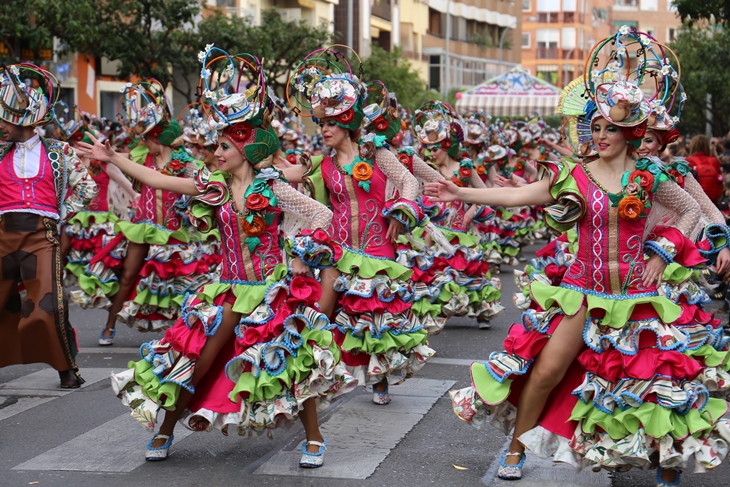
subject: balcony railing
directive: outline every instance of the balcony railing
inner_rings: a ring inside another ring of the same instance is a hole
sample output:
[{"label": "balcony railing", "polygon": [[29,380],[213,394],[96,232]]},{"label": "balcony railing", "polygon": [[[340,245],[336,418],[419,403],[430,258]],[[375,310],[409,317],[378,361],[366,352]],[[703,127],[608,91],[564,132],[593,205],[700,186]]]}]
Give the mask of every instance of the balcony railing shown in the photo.
[{"label": "balcony railing", "polygon": [[538,23],[559,23],[559,13],[555,12],[539,12],[538,15]]},{"label": "balcony railing", "polygon": [[559,53],[559,49],[556,47],[537,47],[537,59],[558,59]]},{"label": "balcony railing", "polygon": [[563,22],[566,23],[574,23],[575,21],[575,12],[564,12],[563,15]]},{"label": "balcony railing", "polygon": [[391,0],[375,0],[374,4],[372,7],[371,13],[376,16],[389,21],[391,20]]}]

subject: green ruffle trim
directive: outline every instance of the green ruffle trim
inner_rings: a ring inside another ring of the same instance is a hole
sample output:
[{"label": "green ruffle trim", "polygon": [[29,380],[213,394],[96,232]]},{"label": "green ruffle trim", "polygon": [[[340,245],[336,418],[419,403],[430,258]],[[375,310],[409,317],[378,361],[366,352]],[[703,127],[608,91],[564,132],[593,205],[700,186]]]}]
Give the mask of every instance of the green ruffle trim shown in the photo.
[{"label": "green ruffle trim", "polygon": [[312,168],[309,175],[305,176],[305,180],[308,180],[310,188],[313,192],[312,198],[323,204],[325,206],[329,207],[331,203],[329,194],[325,184],[321,169],[321,164],[324,158],[323,156],[315,156],[311,158]]},{"label": "green ruffle trim", "polygon": [[592,434],[599,428],[604,431],[614,440],[618,440],[635,433],[642,427],[647,435],[656,438],[660,438],[670,434],[676,439],[681,439],[690,435],[698,437],[708,434],[727,409],[725,401],[721,399],[709,398],[706,408],[701,412],[697,409],[692,409],[685,415],[679,414],[672,409],[664,408],[655,403],[645,402],[638,408],[632,408],[622,411],[617,409],[611,414],[601,411],[594,407],[592,403],[586,404],[579,400],[574,407],[569,420],[582,421],[582,429],[585,433]]},{"label": "green ruffle trim", "polygon": [[153,372],[154,366],[145,360],[140,360],[136,362],[129,362],[128,366],[134,369],[135,380],[140,386],[144,395],[159,404],[164,408],[168,410],[175,410],[175,406],[180,392],[180,385],[171,382],[161,383],[160,378]]},{"label": "green ruffle trim", "polygon": [[111,212],[89,212],[83,211],[76,214],[70,219],[67,222],[68,225],[72,225],[75,223],[80,223],[83,228],[88,228],[92,223],[91,219],[96,224],[103,224],[108,222],[115,223],[119,221],[119,218]]},{"label": "green ruffle trim", "polygon": [[550,192],[552,196],[558,204],[565,204],[564,202],[569,201],[570,206],[577,203],[572,199],[578,200],[582,208],[580,213],[571,215],[570,221],[559,221],[554,218],[547,209],[543,211],[543,216],[546,224],[553,229],[561,233],[568,231],[575,226],[575,222],[583,216],[586,207],[585,198],[582,193],[575,180],[571,175],[572,170],[575,163],[568,158],[564,158],[556,163],[552,163],[547,167],[558,167],[559,172],[554,183],[550,185]]},{"label": "green ruffle trim", "polygon": [[499,218],[503,220],[507,220],[511,219],[514,215],[514,213],[510,211],[505,208],[502,208],[501,215],[500,213]]},{"label": "green ruffle trim", "polygon": [[515,247],[508,245],[507,246],[503,246],[500,251],[503,255],[506,255],[512,257],[516,256],[519,252],[519,247]]},{"label": "green ruffle trim", "polygon": [[232,307],[232,311],[246,315],[250,314],[264,299],[267,290],[272,284],[281,280],[287,275],[288,271],[287,266],[283,264],[278,264],[267,278],[259,284],[237,284],[233,285],[224,283],[212,283],[204,286],[197,296],[200,300],[212,304],[214,299],[232,288],[236,298]]},{"label": "green ruffle trim", "polygon": [[177,308],[181,308],[185,298],[185,294],[165,295],[156,294],[150,291],[148,287],[142,290],[137,290],[137,293],[133,301],[138,304],[142,305],[145,304],[157,307],[161,309],[168,309],[177,306]]},{"label": "green ruffle trim", "polygon": [[85,274],[86,265],[74,262],[72,263],[68,263],[65,267],[66,270],[72,274],[78,279]]},{"label": "green ruffle trim", "polygon": [[79,287],[89,296],[95,296],[97,287],[101,290],[107,298],[116,294],[119,290],[119,284],[118,280],[110,281],[104,283],[95,275],[87,275],[84,270],[83,274],[77,275]]},{"label": "green ruffle trim", "polygon": [[130,155],[130,159],[136,163],[140,164],[144,164],[146,160],[149,150],[146,146],[140,145],[131,150],[129,154]]},{"label": "green ruffle trim", "polygon": [[270,375],[265,369],[261,370],[257,378],[250,372],[243,373],[239,378],[230,395],[231,401],[238,402],[239,394],[248,393],[247,402],[253,402],[269,400],[280,395],[294,384],[304,381],[316,365],[312,344],[316,344],[320,349],[328,349],[333,353],[335,362],[340,362],[340,350],[335,346],[332,332],[327,330],[313,330],[306,327],[301,332],[303,345],[298,349],[296,357],[289,354],[286,358],[286,367],[281,374],[274,376]]},{"label": "green ruffle trim", "polygon": [[460,286],[455,281],[450,281],[442,287],[438,298],[441,302],[446,303],[450,301],[454,295],[467,295],[469,299],[469,304],[498,301],[501,297],[501,290],[491,285],[486,285],[480,290],[468,291],[466,287]]},{"label": "green ruffle trim", "polygon": [[459,231],[452,230],[444,227],[438,226],[438,227],[450,243],[454,239],[458,239],[459,245],[463,245],[470,248],[475,248],[479,246],[479,238],[471,233]]},{"label": "green ruffle trim", "polygon": [[509,395],[512,382],[512,379],[506,379],[500,383],[487,371],[487,366],[483,363],[474,363],[470,366],[472,382],[474,387],[478,395],[486,404],[493,405],[499,404],[506,400]]},{"label": "green ruffle trim", "polygon": [[673,262],[666,266],[663,275],[662,280],[671,284],[679,284],[689,279],[693,275],[693,270],[685,267],[675,262]]},{"label": "green ruffle trim", "polygon": [[414,315],[418,316],[422,316],[429,315],[435,318],[441,313],[442,308],[441,304],[432,303],[426,299],[419,299],[413,303],[411,308]]},{"label": "green ruffle trim", "polygon": [[577,313],[583,303],[584,295],[587,301],[587,313],[590,314],[593,309],[601,309],[605,311],[605,315],[601,321],[602,325],[618,328],[623,327],[630,318],[636,305],[647,303],[652,305],[662,321],[666,323],[672,323],[681,316],[682,309],[663,296],[649,296],[625,299],[613,299],[582,293],[576,290],[547,285],[538,281],[533,281],[530,286],[530,292],[536,302],[546,310],[557,304],[567,316],[571,316]]},{"label": "green ruffle trim", "polygon": [[343,254],[339,260],[335,263],[335,267],[344,274],[350,275],[354,274],[362,278],[368,279],[372,278],[378,274],[387,274],[390,279],[406,280],[412,275],[412,271],[406,267],[391,260],[387,259],[371,257],[361,253],[352,251],[343,246]]},{"label": "green ruffle trim", "polygon": [[125,238],[134,243],[141,244],[162,245],[166,245],[171,237],[172,238],[184,243],[189,243],[189,234],[187,230],[181,229],[175,231],[165,230],[148,223],[133,223],[126,221],[118,221],[115,225],[115,232],[124,234]]},{"label": "green ruffle trim", "polygon": [[695,350],[688,350],[683,353],[690,357],[702,357],[706,366],[709,367],[719,367],[726,371],[730,371],[730,352],[726,351],[719,351],[710,345],[704,345]]},{"label": "green ruffle trim", "polygon": [[347,333],[340,349],[350,352],[363,353],[370,355],[379,354],[384,354],[391,350],[403,350],[408,351],[419,345],[426,344],[428,337],[428,333],[422,329],[410,333],[394,334],[389,331],[385,331],[380,338],[373,338],[369,331],[365,331],[365,337],[356,337],[352,336],[351,331]]}]

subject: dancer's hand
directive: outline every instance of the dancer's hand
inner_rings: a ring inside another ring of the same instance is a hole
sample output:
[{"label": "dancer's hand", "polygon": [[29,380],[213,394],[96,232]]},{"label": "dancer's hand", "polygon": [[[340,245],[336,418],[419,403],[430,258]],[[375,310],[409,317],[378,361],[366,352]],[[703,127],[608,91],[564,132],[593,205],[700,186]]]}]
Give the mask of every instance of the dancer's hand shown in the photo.
[{"label": "dancer's hand", "polygon": [[726,247],[720,251],[716,260],[716,273],[720,276],[726,273],[730,268],[730,250]]},{"label": "dancer's hand", "polygon": [[303,261],[298,256],[291,261],[290,266],[291,271],[294,276],[304,276],[309,275],[310,271],[310,267],[303,263]]},{"label": "dancer's hand", "polygon": [[87,132],[88,137],[92,140],[93,144],[89,144],[84,142],[78,142],[77,145],[76,151],[80,154],[102,162],[111,162],[116,153],[112,147],[108,139],[103,144],[89,132]]},{"label": "dancer's hand", "polygon": [[661,285],[663,273],[666,267],[666,263],[664,261],[658,254],[654,254],[646,263],[646,269],[643,278],[643,285],[648,287],[652,284]]},{"label": "dancer's hand", "polygon": [[435,182],[426,184],[425,187],[424,194],[436,202],[451,202],[460,199],[460,188],[451,181],[443,179]]},{"label": "dancer's hand", "polygon": [[386,239],[395,244],[398,238],[398,236],[405,233],[405,228],[404,224],[397,220],[390,218],[390,221],[387,233],[386,234]]}]

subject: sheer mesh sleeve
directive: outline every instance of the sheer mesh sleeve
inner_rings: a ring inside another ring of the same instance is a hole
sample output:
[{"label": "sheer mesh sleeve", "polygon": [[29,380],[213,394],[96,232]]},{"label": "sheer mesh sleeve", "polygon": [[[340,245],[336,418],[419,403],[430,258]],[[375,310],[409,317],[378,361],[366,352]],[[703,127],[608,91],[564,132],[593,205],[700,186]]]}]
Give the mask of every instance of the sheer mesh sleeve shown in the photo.
[{"label": "sheer mesh sleeve", "polygon": [[399,191],[401,197],[411,201],[416,201],[418,194],[418,182],[416,179],[395,156],[392,152],[383,148],[378,148],[376,154],[376,163],[388,179]]},{"label": "sheer mesh sleeve", "polygon": [[332,211],[317,201],[306,196],[294,189],[288,184],[281,181],[276,181],[272,187],[278,200],[278,206],[285,212],[292,213],[307,222],[309,228],[316,229],[327,229],[331,222],[333,215]]},{"label": "sheer mesh sleeve", "polygon": [[413,156],[413,174],[417,179],[420,182],[428,183],[437,181],[444,178],[441,174],[430,166],[415,153]]},{"label": "sheer mesh sleeve", "polygon": [[186,168],[185,177],[188,178],[194,178],[199,168],[195,160],[193,159],[192,159],[187,163]]},{"label": "sheer mesh sleeve", "polygon": [[699,204],[702,215],[706,218],[708,222],[725,225],[725,220],[722,214],[712,201],[709,198],[700,185],[690,172],[684,176],[685,180],[684,190]]},{"label": "sheer mesh sleeve", "polygon": [[662,182],[658,187],[655,193],[655,200],[676,215],[676,219],[673,225],[676,228],[685,236],[689,236],[699,221],[701,213],[699,204],[685,191],[680,186],[673,182]]},{"label": "sheer mesh sleeve", "polygon": [[487,188],[486,184],[483,181],[478,173],[474,168],[471,172],[470,182],[470,186],[473,188],[484,189],[482,188]]}]

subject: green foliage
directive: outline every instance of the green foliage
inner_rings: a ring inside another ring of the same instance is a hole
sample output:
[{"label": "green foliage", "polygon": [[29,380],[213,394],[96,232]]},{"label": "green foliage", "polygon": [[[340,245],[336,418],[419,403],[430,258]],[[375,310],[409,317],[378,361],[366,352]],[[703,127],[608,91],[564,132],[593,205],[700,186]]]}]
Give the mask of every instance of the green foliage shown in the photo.
[{"label": "green foliage", "polygon": [[681,64],[681,80],[688,97],[682,113],[679,128],[683,133],[705,133],[705,128],[708,93],[712,98],[710,106],[712,133],[719,136],[727,134],[730,129],[730,79],[727,75],[727,66],[730,66],[730,28],[715,26],[717,27],[684,28],[671,47],[675,52]]},{"label": "green foliage", "polygon": [[725,25],[730,19],[730,3],[726,0],[672,0],[682,21],[687,23],[691,26],[697,22],[711,22]]}]

